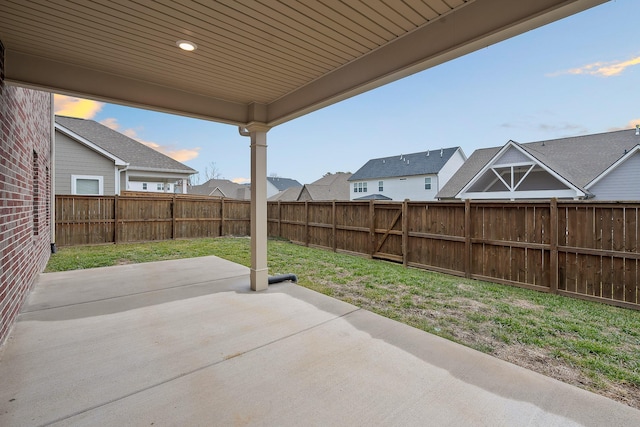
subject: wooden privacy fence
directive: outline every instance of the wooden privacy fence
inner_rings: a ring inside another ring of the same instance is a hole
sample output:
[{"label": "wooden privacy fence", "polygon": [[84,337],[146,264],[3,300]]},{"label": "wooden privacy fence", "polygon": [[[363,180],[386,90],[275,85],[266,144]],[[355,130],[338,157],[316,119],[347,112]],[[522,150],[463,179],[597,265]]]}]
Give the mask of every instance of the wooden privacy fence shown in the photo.
[{"label": "wooden privacy fence", "polygon": [[[518,202],[413,202],[345,201],[323,202],[268,202],[268,235],[304,245],[399,262],[409,266],[608,303],[640,310],[640,252],[638,248],[640,237],[640,203],[613,203],[582,201],[559,202],[553,200]],[[250,234],[250,202],[183,195],[164,195],[154,197],[134,196],[108,197],[84,196],[56,196],[56,239],[59,246],[225,236],[245,236]]]},{"label": "wooden privacy fence", "polygon": [[552,201],[482,202],[478,201],[454,202],[274,202],[269,205],[269,236],[284,238],[300,244],[401,262],[405,265],[456,275],[608,303],[629,308],[640,309],[640,252],[638,248],[640,237],[640,203],[611,203],[583,201],[567,202]]},{"label": "wooden privacy fence", "polygon": [[250,202],[233,200],[170,194],[151,197],[147,196],[56,196],[56,244],[60,246],[91,244],[119,243],[190,238],[228,236],[246,236],[250,234]]}]

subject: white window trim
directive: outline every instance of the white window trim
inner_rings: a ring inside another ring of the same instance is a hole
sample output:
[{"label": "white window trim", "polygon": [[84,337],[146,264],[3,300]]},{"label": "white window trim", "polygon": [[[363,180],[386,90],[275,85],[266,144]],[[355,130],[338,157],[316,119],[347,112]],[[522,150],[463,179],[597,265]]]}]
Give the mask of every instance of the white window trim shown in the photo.
[{"label": "white window trim", "polygon": [[[424,190],[427,191],[431,191],[433,188],[433,181],[432,177],[424,177]],[[429,181],[429,189],[426,188],[427,182],[427,178]]]},{"label": "white window trim", "polygon": [[71,175],[71,193],[78,196],[76,188],[76,183],[78,179],[97,180],[99,184],[99,191],[97,195],[101,196],[104,195],[104,180],[103,176],[98,176],[78,175]]}]

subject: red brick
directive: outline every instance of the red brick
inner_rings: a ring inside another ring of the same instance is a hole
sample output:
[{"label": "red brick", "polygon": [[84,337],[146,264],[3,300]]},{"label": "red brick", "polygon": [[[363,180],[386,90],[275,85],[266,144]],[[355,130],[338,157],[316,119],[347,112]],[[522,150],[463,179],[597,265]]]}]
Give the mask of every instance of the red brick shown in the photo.
[{"label": "red brick", "polygon": [[[43,271],[49,256],[51,238],[50,234],[48,212],[48,200],[50,188],[47,184],[46,169],[50,169],[50,138],[51,126],[50,95],[46,93],[9,86],[0,82],[0,257],[2,264],[0,276],[0,346],[5,341],[19,311],[38,274]],[[35,185],[34,166],[37,170],[37,184],[38,194],[33,194]],[[34,220],[37,216],[37,235],[34,235]],[[37,153],[37,161],[34,165],[33,152]],[[0,51],[0,65],[3,56]]]}]

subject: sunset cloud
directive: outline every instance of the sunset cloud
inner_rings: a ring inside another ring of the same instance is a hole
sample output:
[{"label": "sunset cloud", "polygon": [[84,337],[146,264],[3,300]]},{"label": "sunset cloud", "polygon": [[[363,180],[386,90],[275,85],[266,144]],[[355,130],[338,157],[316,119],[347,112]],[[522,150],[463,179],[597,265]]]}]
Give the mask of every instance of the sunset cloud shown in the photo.
[{"label": "sunset cloud", "polygon": [[640,56],[638,56],[625,61],[601,62],[597,62],[579,67],[550,74],[547,76],[554,76],[566,74],[577,75],[591,75],[603,77],[608,77],[620,75],[624,71],[631,66],[640,65]]},{"label": "sunset cloud", "polygon": [[640,126],[640,118],[637,119],[634,119],[630,120],[627,124],[620,127],[615,127],[609,128],[609,131],[614,131],[630,129],[635,128],[638,123]]},{"label": "sunset cloud", "polygon": [[183,162],[195,159],[199,156],[200,147],[198,147],[187,149],[179,148],[172,146],[161,145],[154,142],[144,140],[139,137],[136,130],[131,128],[122,130],[116,118],[106,118],[100,122],[100,123],[129,137],[171,158],[180,162]]},{"label": "sunset cloud", "polygon": [[55,114],[65,116],[86,119],[91,119],[101,110],[104,105],[105,104],[101,102],[56,94],[54,96],[54,108]]},{"label": "sunset cloud", "polygon": [[233,178],[231,181],[238,184],[243,184],[250,183],[250,178],[236,177],[238,178]]}]

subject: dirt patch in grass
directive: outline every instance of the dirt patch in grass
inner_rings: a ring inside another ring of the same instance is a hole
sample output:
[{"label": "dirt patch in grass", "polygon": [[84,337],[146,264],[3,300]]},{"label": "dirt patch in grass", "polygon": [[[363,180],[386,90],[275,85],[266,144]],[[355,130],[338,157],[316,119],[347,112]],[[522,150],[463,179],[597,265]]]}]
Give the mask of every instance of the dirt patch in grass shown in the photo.
[{"label": "dirt patch in grass", "polygon": [[517,300],[511,300],[510,302],[513,306],[525,309],[534,310],[542,310],[545,308],[544,307],[534,303],[530,301],[519,299],[515,299]]},{"label": "dirt patch in grass", "polygon": [[527,369],[541,373],[545,375],[567,383],[585,388],[591,385],[593,382],[580,373],[578,369],[572,367],[562,360],[557,358],[553,357],[542,349],[516,344],[511,345],[503,344],[498,346],[492,354],[496,357]]}]

